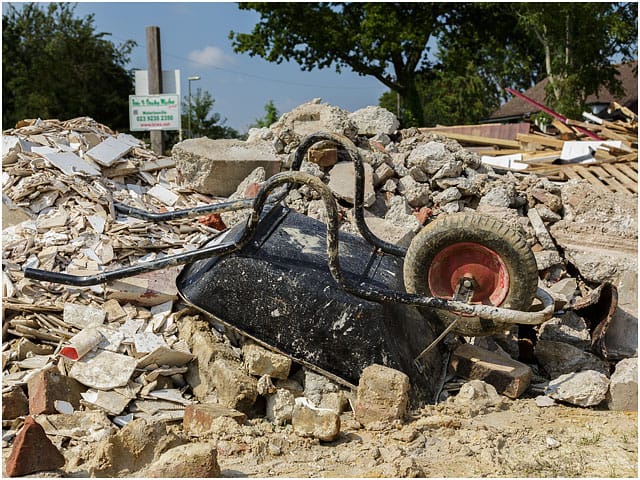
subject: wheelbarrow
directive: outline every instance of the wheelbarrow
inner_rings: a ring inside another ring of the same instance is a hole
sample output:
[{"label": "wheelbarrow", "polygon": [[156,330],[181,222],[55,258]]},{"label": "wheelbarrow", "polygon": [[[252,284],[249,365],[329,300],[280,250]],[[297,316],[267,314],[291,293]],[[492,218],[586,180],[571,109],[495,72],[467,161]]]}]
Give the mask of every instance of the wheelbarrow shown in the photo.
[{"label": "wheelbarrow", "polygon": [[[446,369],[447,350],[442,341],[449,333],[470,336],[488,335],[507,329],[514,324],[539,324],[552,317],[554,300],[537,286],[537,269],[533,253],[514,229],[492,218],[470,212],[441,216],[416,235],[407,249],[381,240],[368,228],[364,216],[364,168],[358,150],[348,138],[337,134],[317,133],[306,137],[297,148],[289,171],[278,173],[263,183],[255,198],[214,204],[156,214],[115,202],[116,211],[147,221],[159,222],[214,213],[250,209],[249,218],[194,250],[86,277],[25,267],[24,273],[27,278],[75,286],[90,286],[186,263],[176,281],[180,298],[213,320],[353,389],[366,366],[377,363],[405,372],[410,377],[412,404],[434,403]],[[317,177],[298,171],[309,148],[319,141],[331,141],[346,151],[355,166],[354,219],[360,236],[339,231],[338,207],[332,191]],[[282,199],[294,185],[306,185],[318,193],[326,208],[327,224],[285,208]],[[538,307],[531,308],[536,296]]]}]

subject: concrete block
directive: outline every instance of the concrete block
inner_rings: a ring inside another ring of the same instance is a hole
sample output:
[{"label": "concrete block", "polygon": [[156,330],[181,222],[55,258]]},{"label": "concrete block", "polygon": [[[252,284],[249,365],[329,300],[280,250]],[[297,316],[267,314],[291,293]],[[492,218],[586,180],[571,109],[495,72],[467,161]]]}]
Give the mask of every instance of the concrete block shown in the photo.
[{"label": "concrete block", "polygon": [[370,365],[364,369],[360,378],[357,393],[357,398],[354,415],[356,420],[365,426],[380,422],[387,423],[402,419],[406,413],[408,402],[408,393],[410,388],[409,377],[402,372],[380,365]]},{"label": "concrete block", "polygon": [[607,395],[608,408],[611,410],[634,411],[638,411],[638,357],[621,360],[616,366],[615,370],[610,379],[609,391]]},{"label": "concrete block", "polygon": [[587,370],[576,373],[572,373],[559,376],[550,382],[545,393],[554,399],[570,403],[578,406],[587,407],[597,405],[604,401],[608,390],[610,381],[603,373],[592,370]]},{"label": "concrete block", "polygon": [[226,359],[218,359],[212,364],[213,372],[213,379],[218,400],[224,406],[245,412],[249,411],[255,402],[257,397],[257,379],[245,373],[240,364]]},{"label": "concrete block", "polygon": [[173,448],[165,452],[155,461],[143,470],[139,476],[150,478],[214,478],[221,477],[221,471],[217,459],[217,453],[216,444],[212,442],[200,442],[181,445]]},{"label": "concrete block", "polygon": [[245,414],[237,410],[231,409],[215,403],[207,403],[205,404],[191,404],[186,406],[183,421],[183,430],[191,436],[201,437],[213,433],[212,428],[216,419],[222,417],[230,418],[241,424],[245,422],[247,418]]},{"label": "concrete block", "polygon": [[29,413],[29,401],[22,388],[17,386],[2,394],[2,420],[12,420],[18,417],[28,415]]},{"label": "concrete block", "polygon": [[327,409],[320,409],[315,407],[307,400],[303,397],[299,397],[295,402],[292,418],[292,424],[295,433],[301,436],[317,438],[323,441],[332,441],[336,439],[340,432],[340,416],[334,411]]},{"label": "concrete block", "polygon": [[496,391],[511,398],[518,398],[527,388],[530,382],[532,373],[527,365],[507,357],[470,344],[463,344],[454,351],[450,363],[450,368],[456,375],[473,380],[482,380],[495,387]]},{"label": "concrete block", "polygon": [[85,387],[73,378],[63,375],[55,368],[51,368],[40,372],[30,379],[28,383],[29,411],[30,415],[49,414],[57,413],[55,406],[55,400],[63,400],[72,404],[77,410],[80,405],[81,393],[87,390]]},{"label": "concrete block", "polygon": [[246,343],[242,348],[245,366],[251,375],[259,376],[268,375],[273,378],[284,379],[288,378],[292,362],[291,359],[281,354],[271,351],[256,344],[252,344]]},{"label": "concrete block", "polygon": [[280,171],[281,167],[281,162],[276,156],[272,146],[267,142],[259,142],[247,143],[239,140],[199,138],[186,140],[175,145],[172,151],[172,156],[176,162],[176,166],[183,178],[183,186],[207,194],[226,197],[232,194],[240,183],[255,169],[259,167],[264,168],[268,178]]},{"label": "concrete block", "polygon": [[31,473],[54,470],[64,466],[65,460],[63,456],[60,452],[49,439],[43,429],[31,416],[27,416],[23,426],[16,436],[13,447],[5,465],[5,473],[10,477],[26,475]]}]

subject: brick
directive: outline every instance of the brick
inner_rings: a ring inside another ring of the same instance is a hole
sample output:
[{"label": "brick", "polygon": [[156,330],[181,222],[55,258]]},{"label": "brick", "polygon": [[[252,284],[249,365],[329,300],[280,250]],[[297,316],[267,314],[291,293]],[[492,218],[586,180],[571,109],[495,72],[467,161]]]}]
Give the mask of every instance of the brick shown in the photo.
[{"label": "brick", "polygon": [[269,375],[270,377],[283,380],[288,378],[292,362],[291,359],[285,356],[268,350],[256,344],[245,344],[242,348],[245,366],[250,374],[257,376]]},{"label": "brick", "polygon": [[456,375],[472,380],[482,380],[491,385],[500,393],[511,398],[518,398],[527,388],[530,382],[532,373],[530,368],[526,365],[510,358],[481,348],[470,344],[463,344],[454,351],[450,363],[450,367]]},{"label": "brick", "polygon": [[376,423],[387,423],[402,419],[406,413],[408,402],[408,393],[410,388],[409,377],[402,372],[380,365],[371,365],[364,369],[360,378],[357,393],[357,400],[354,414],[357,421],[364,425],[365,427]]},{"label": "brick", "polygon": [[16,387],[7,392],[2,394],[2,420],[12,420],[18,417],[28,415],[29,413],[29,401],[22,388],[20,387]]},{"label": "brick", "polygon": [[23,428],[17,434],[14,441],[13,447],[5,465],[5,472],[7,476],[21,476],[36,472],[55,470],[64,466],[65,460],[63,456],[60,452],[49,439],[43,429],[31,416],[26,416]]},{"label": "brick", "polygon": [[237,410],[231,409],[215,403],[207,403],[205,404],[194,404],[188,405],[185,409],[183,421],[183,430],[192,436],[205,436],[212,432],[212,427],[215,423],[216,418],[224,417],[231,418],[240,424],[243,424],[247,418],[245,414]]},{"label": "brick", "polygon": [[316,408],[303,397],[299,397],[296,401],[292,417],[292,423],[295,434],[305,437],[312,437],[324,441],[332,441],[336,439],[340,432],[340,418],[338,414],[332,410]]},{"label": "brick", "polygon": [[55,368],[42,371],[29,380],[28,385],[29,407],[29,413],[32,415],[57,413],[54,404],[56,400],[63,400],[72,404],[76,410],[80,405],[81,395],[87,388],[74,379],[62,374]]}]

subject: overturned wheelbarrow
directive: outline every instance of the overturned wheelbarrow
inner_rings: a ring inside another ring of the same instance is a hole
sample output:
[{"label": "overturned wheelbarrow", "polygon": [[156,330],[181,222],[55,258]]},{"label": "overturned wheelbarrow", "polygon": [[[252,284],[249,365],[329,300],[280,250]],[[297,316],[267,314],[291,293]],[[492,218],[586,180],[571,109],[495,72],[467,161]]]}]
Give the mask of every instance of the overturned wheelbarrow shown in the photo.
[{"label": "overturned wheelbarrow", "polygon": [[[534,255],[514,229],[492,218],[470,213],[442,216],[425,227],[413,240],[408,250],[381,240],[370,231],[364,219],[364,169],[356,147],[346,137],[321,132],[307,137],[297,149],[290,170],[271,177],[263,185],[255,198],[209,205],[163,213],[152,213],[115,203],[116,211],[154,222],[250,208],[249,219],[214,238],[199,249],[85,277],[29,268],[24,271],[27,278],[76,286],[89,286],[186,263],[176,282],[181,299],[208,316],[250,338],[348,386],[355,387],[364,367],[376,363],[400,370],[410,376],[412,404],[435,402],[446,367],[446,352],[440,341],[450,332],[471,336],[485,335],[501,331],[514,324],[540,324],[553,315],[553,299],[537,287],[537,270]],[[319,178],[298,171],[308,148],[322,140],[332,141],[347,151],[355,166],[354,220],[361,236],[339,232],[338,208],[332,192]],[[327,214],[326,224],[289,210],[280,202],[293,185],[308,185],[323,198]],[[539,304],[537,311],[530,311],[536,296]]]}]

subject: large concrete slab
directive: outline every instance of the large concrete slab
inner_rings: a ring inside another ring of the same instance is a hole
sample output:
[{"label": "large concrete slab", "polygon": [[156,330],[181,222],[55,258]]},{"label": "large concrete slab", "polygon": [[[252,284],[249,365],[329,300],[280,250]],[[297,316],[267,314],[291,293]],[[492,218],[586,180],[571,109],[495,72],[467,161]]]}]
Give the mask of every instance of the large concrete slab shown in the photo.
[{"label": "large concrete slab", "polygon": [[177,144],[173,147],[172,154],[182,178],[182,185],[202,193],[226,197],[232,194],[245,177],[258,167],[263,167],[268,178],[280,171],[282,164],[269,142],[255,142],[249,143],[233,139],[219,139],[199,138],[186,140]]}]

